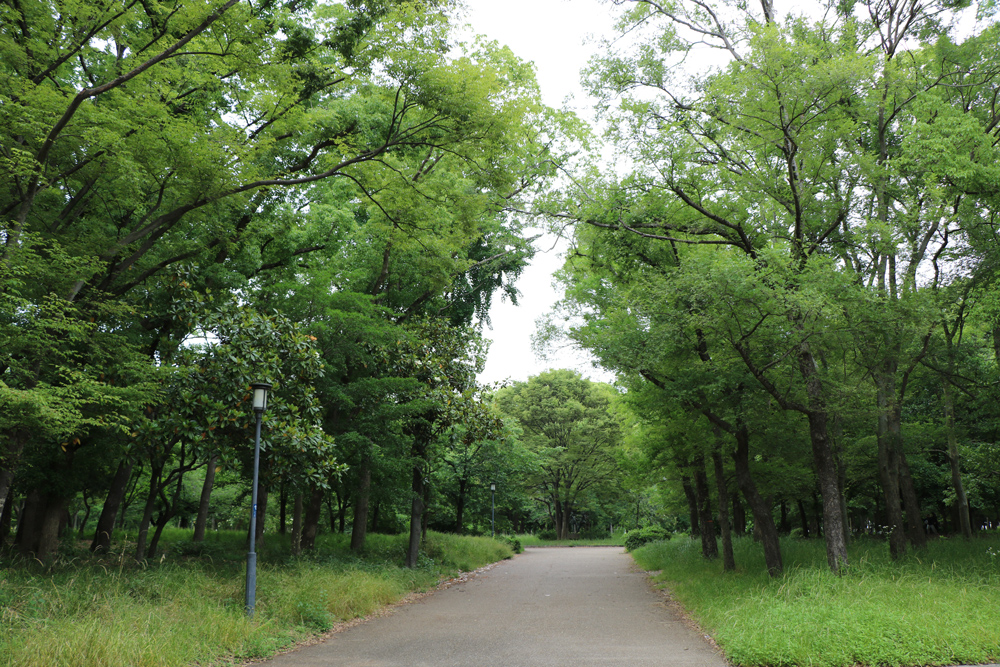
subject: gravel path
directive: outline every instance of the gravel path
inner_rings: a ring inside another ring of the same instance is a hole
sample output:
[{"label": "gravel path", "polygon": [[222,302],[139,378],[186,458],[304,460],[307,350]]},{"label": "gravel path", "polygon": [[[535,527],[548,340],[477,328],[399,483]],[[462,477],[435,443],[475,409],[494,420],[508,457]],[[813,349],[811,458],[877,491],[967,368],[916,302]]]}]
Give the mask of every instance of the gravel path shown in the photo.
[{"label": "gravel path", "polygon": [[695,666],[726,667],[725,661],[704,638],[688,627],[666,603],[664,596],[650,587],[645,576],[620,547],[531,548],[515,558],[389,614],[346,629],[327,640],[261,663],[269,667],[610,667]]}]

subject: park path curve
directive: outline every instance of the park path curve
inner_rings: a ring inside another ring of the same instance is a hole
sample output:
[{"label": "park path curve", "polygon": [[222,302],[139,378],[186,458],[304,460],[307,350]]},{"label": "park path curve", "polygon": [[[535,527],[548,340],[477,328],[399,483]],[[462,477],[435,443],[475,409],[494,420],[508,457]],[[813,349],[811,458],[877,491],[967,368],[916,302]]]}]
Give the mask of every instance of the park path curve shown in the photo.
[{"label": "park path curve", "polygon": [[683,623],[622,549],[605,547],[533,548],[476,576],[399,609],[333,635],[330,639],[277,657],[260,665],[268,667],[529,667],[726,667],[724,659],[703,637]]}]

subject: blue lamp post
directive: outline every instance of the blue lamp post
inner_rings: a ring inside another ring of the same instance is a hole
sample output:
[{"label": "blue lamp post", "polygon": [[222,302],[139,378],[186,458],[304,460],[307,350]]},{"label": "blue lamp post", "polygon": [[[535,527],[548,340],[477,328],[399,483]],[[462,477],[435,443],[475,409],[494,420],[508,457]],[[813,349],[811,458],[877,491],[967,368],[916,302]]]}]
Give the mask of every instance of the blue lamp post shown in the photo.
[{"label": "blue lamp post", "polygon": [[495,482],[491,482],[490,486],[491,490],[491,536],[495,538],[495,492],[496,486]]},{"label": "blue lamp post", "polygon": [[255,546],[258,492],[260,440],[262,415],[266,408],[267,402],[267,393],[271,386],[267,383],[252,383],[253,393],[252,407],[256,415],[256,425],[252,488],[250,530],[249,551],[247,557],[245,602],[247,617],[253,618],[255,606],[256,572],[256,559]]}]

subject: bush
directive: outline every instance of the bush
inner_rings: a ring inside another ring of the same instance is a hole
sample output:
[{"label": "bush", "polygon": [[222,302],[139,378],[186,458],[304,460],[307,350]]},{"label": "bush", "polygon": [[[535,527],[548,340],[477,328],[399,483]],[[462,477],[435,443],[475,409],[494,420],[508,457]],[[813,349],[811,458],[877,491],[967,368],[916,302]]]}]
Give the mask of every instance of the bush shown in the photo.
[{"label": "bush", "polygon": [[553,541],[557,539],[557,535],[555,529],[545,529],[538,532],[537,535],[538,538],[544,541]]},{"label": "bush", "polygon": [[510,535],[504,535],[500,536],[501,541],[502,540],[507,544],[508,544],[515,555],[523,552],[523,547],[520,540],[516,536]]},{"label": "bush", "polygon": [[668,540],[671,538],[671,534],[659,526],[650,526],[630,531],[626,534],[625,541],[625,547],[627,551],[632,551],[648,543]]}]

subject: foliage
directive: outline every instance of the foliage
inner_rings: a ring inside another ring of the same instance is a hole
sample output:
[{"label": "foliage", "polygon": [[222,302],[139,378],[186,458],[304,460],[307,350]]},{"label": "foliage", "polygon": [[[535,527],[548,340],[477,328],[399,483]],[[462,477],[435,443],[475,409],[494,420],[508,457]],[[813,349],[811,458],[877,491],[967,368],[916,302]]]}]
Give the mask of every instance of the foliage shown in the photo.
[{"label": "foliage", "polygon": [[627,532],[625,535],[625,549],[631,552],[649,543],[654,542],[668,540],[672,537],[671,533],[658,526],[648,526]]}]

